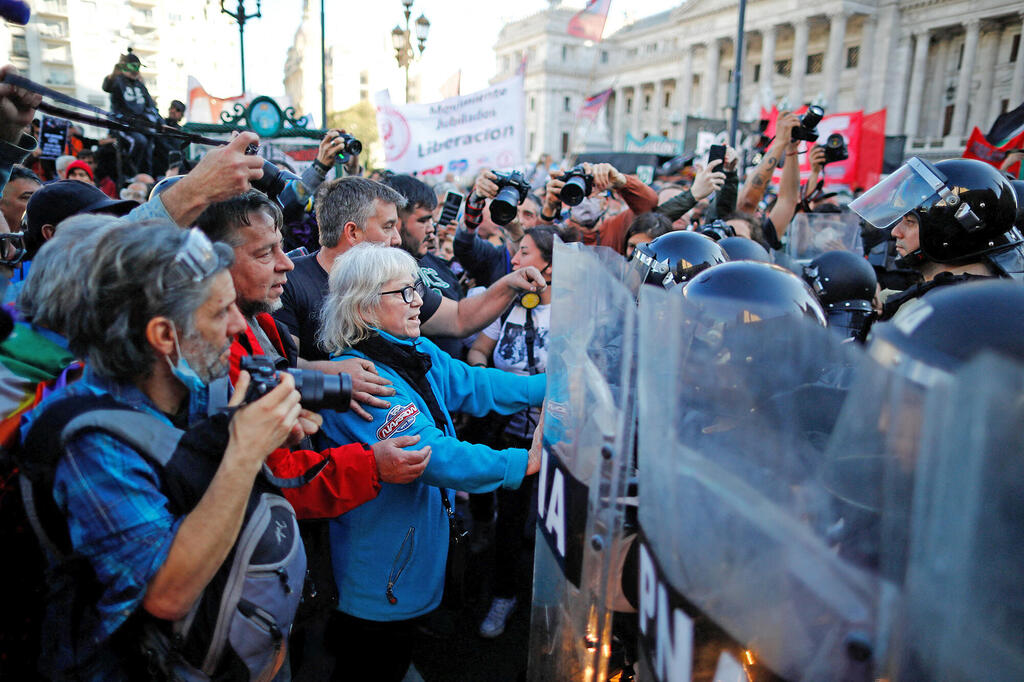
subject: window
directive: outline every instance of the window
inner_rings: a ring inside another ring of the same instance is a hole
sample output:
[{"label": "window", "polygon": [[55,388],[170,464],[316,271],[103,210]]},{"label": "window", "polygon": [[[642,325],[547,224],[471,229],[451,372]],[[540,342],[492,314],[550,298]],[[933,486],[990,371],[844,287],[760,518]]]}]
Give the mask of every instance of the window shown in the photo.
[{"label": "window", "polygon": [[651,111],[651,95],[648,93],[644,95],[643,111]]},{"label": "window", "polygon": [[569,144],[570,132],[563,132],[561,138],[561,154],[563,157],[567,155],[569,151]]},{"label": "window", "polygon": [[753,70],[753,82],[760,82],[761,68],[761,64],[755,64]]},{"label": "window", "polygon": [[814,54],[808,55],[806,65],[806,74],[817,74],[821,73],[823,69],[824,57],[823,53],[818,53]]},{"label": "window", "polygon": [[12,40],[11,52],[13,56],[29,58],[29,54],[25,35],[12,35],[11,42]]},{"label": "window", "polygon": [[1001,99],[1001,105],[1000,114],[1005,114],[1009,109],[1009,99]]},{"label": "window", "polygon": [[600,60],[601,58],[601,63],[608,63],[609,59],[609,54],[607,50],[602,50]]},{"label": "window", "polygon": [[964,43],[960,43],[956,68],[958,72],[962,68],[962,64],[964,53],[965,46]]},{"label": "window", "polygon": [[627,97],[625,101],[625,113],[632,113],[632,109],[633,99],[632,97]]},{"label": "window", "polygon": [[529,132],[529,149],[532,154],[535,149],[535,132]]},{"label": "window", "polygon": [[627,56],[630,57],[636,57],[638,54],[638,48],[636,47],[632,47],[627,50]]},{"label": "window", "polygon": [[569,54],[569,46],[565,45],[562,46],[561,54],[561,58],[563,62],[567,61]]},{"label": "window", "polygon": [[859,59],[860,45],[847,48],[845,68],[856,68],[859,63]]},{"label": "window", "polygon": [[1016,34],[1012,40],[1009,62],[1016,62],[1019,56],[1019,52],[1021,40],[1021,34]]},{"label": "window", "polygon": [[508,71],[510,62],[508,55],[501,57],[500,64],[500,71],[503,73]]},{"label": "window", "polygon": [[775,65],[775,70],[776,74],[786,77],[790,76],[791,72],[791,60],[787,59],[782,60],[776,60]]},{"label": "window", "polygon": [[532,96],[529,99],[529,111],[533,112],[534,110],[535,112],[535,98],[536,97]]},{"label": "window", "polygon": [[571,112],[571,97],[565,96],[563,102],[563,112]]},{"label": "window", "polygon": [[672,92],[667,90],[664,94],[663,107],[667,108],[671,106],[671,102]]},{"label": "window", "polygon": [[360,71],[360,80],[359,78],[360,85],[367,85],[368,83],[368,74],[366,71],[362,71],[361,73]]}]

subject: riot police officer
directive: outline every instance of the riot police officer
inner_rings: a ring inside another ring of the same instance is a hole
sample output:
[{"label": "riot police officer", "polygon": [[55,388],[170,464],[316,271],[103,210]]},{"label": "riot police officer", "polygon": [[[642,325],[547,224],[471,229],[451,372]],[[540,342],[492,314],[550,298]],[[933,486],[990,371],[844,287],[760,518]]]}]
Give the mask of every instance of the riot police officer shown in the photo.
[{"label": "riot police officer", "polygon": [[933,164],[913,156],[894,173],[850,204],[850,208],[872,225],[883,228],[894,225],[892,233],[902,263],[919,271],[923,281],[887,299],[879,319],[889,319],[905,304],[935,287],[983,278],[1009,276],[1016,267],[1006,267],[1007,258],[1016,263],[1022,238],[1014,226],[1017,210],[1017,201],[1011,184],[999,171],[984,162],[968,159],[950,159]]}]

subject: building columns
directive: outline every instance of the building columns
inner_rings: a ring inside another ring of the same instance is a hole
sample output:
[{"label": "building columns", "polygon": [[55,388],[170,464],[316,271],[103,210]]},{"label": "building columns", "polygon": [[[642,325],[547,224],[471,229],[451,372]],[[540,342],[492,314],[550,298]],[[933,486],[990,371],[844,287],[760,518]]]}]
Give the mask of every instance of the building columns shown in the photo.
[{"label": "building columns", "polygon": [[838,110],[838,95],[842,71],[845,64],[844,41],[846,31],[847,15],[843,12],[839,12],[830,16],[830,27],[828,45],[826,55],[826,66],[825,73],[826,77],[825,94],[828,109]]},{"label": "building columns", "polygon": [[864,18],[862,25],[861,38],[859,46],[859,59],[857,79],[855,90],[855,103],[864,106],[865,111],[871,110],[867,104],[869,93],[873,90],[870,86],[874,56],[876,49],[874,42],[877,22],[875,15],[869,15]]},{"label": "building columns", "polygon": [[980,20],[972,19],[966,22],[966,33],[964,45],[963,58],[960,69],[951,129],[951,136],[958,139],[964,135],[967,118],[967,110],[971,83],[975,68],[980,27]]},{"label": "building columns", "polygon": [[777,27],[773,25],[762,30],[762,48],[760,81],[759,85],[764,98],[762,104],[767,110],[774,101],[773,78],[775,71],[775,56],[777,36]]},{"label": "building columns", "polygon": [[930,34],[928,30],[915,33],[915,47],[904,129],[904,133],[910,141],[917,137],[922,109],[925,81],[925,71],[927,67],[927,59],[930,42]]},{"label": "building columns", "polygon": [[809,24],[807,18],[799,18],[794,21],[794,38],[791,73],[791,87],[789,95],[790,108],[795,110],[804,104],[804,84],[806,72],[808,43],[809,37]]},{"label": "building columns", "polygon": [[975,109],[971,118],[980,129],[988,130],[994,118],[991,112],[996,104],[993,100],[993,86],[999,45],[1002,31],[993,26],[991,31],[986,32],[983,37],[980,61],[980,85],[977,97],[975,99]]},{"label": "building columns", "polygon": [[[1015,63],[1011,80],[1011,86],[1009,100],[1009,107],[1011,110],[1020,104],[1024,97],[1024,44],[1018,50],[1017,59]],[[1021,38],[1022,43],[1024,43],[1024,12],[1020,18],[1022,31]]]},{"label": "building columns", "polygon": [[664,92],[664,84],[663,79],[659,78],[655,80],[655,85],[651,110],[650,113],[651,129],[652,135],[659,135],[661,131],[661,115],[663,106]]},{"label": "building columns", "polygon": [[717,102],[721,49],[720,40],[716,38],[708,42],[706,52],[703,99],[703,115],[708,118],[715,118],[718,114]]},{"label": "building columns", "polygon": [[887,134],[902,134],[907,100],[908,73],[910,58],[910,41],[908,36],[907,38],[898,40],[891,63],[892,72],[889,76],[890,80],[883,81],[886,85],[887,106],[889,114],[887,118]]},{"label": "building columns", "polygon": [[640,125],[642,102],[642,83],[637,83],[633,89],[632,122],[630,130],[634,139],[638,140],[642,139],[641,132],[641,123]]},{"label": "building columns", "polygon": [[625,125],[625,102],[626,96],[624,87],[618,87],[615,92],[614,116],[613,127],[613,149],[619,149],[620,145],[624,145]]},{"label": "building columns", "polygon": [[693,57],[694,45],[688,45],[685,49],[683,60],[681,80],[677,82],[676,93],[676,103],[678,111],[682,114],[684,118],[690,114],[692,84],[693,80]]},{"label": "building columns", "polygon": [[946,78],[950,40],[937,36],[936,54],[933,63],[933,70],[930,77],[931,83],[931,89],[930,94],[925,96],[928,102],[927,109],[925,136],[941,138],[944,119],[945,96],[946,86]]}]

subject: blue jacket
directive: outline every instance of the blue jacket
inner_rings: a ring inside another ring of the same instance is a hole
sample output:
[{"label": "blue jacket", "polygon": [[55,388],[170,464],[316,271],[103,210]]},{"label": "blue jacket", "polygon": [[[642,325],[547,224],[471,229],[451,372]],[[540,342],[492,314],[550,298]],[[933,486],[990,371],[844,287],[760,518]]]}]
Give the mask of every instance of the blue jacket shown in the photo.
[{"label": "blue jacket", "polygon": [[[441,604],[448,544],[448,522],[438,487],[450,487],[472,492],[488,492],[501,486],[517,489],[525,473],[528,455],[525,449],[498,450],[457,440],[449,411],[460,411],[481,417],[491,411],[509,414],[543,403],[546,375],[518,376],[492,369],[474,368],[452,358],[427,339],[401,340],[382,332],[385,340],[413,346],[429,355],[433,364],[427,378],[445,415],[445,424],[436,425],[422,397],[389,367],[377,365],[378,374],[391,380],[396,391],[389,409],[364,407],[375,419],[370,423],[351,412],[324,411],[323,436],[334,444],[357,442],[372,443],[401,435],[421,435],[418,447],[431,446],[433,455],[422,477],[405,485],[383,483],[378,497],[331,521],[331,551],[341,611],[360,618],[377,621],[404,620],[428,613]],[[390,579],[396,603],[390,603],[386,593]],[[349,349],[340,358],[366,356]]]}]

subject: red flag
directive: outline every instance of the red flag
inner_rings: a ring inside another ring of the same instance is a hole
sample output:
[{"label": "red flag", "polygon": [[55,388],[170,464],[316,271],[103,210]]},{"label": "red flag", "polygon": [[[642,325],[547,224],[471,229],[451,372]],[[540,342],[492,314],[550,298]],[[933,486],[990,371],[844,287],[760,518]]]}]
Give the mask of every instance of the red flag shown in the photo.
[{"label": "red flag", "polygon": [[568,33],[573,36],[597,42],[601,41],[610,6],[610,0],[587,0],[586,6],[571,19],[568,25]]},{"label": "red flag", "polygon": [[577,118],[586,120],[593,121],[597,118],[598,114],[610,97],[613,89],[610,88],[587,98],[577,114]]},{"label": "red flag", "polygon": [[[1000,146],[992,145],[979,128],[975,127],[972,132],[963,155],[964,158],[976,159],[984,161],[999,169],[1010,150],[1024,148],[1024,132],[1018,135]],[[1005,170],[1017,177],[1021,176],[1022,165],[1019,161]]]}]

